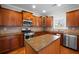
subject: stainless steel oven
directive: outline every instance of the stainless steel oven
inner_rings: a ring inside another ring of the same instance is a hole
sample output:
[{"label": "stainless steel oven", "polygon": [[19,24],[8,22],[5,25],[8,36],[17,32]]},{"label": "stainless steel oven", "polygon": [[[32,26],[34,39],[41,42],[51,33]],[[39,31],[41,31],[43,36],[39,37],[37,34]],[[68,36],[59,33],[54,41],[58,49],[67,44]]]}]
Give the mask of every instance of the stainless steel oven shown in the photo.
[{"label": "stainless steel oven", "polygon": [[31,29],[33,29],[31,27],[32,25],[32,21],[28,19],[27,20],[23,20],[22,32],[24,33],[24,39],[28,39],[32,37],[33,37],[34,33]]}]

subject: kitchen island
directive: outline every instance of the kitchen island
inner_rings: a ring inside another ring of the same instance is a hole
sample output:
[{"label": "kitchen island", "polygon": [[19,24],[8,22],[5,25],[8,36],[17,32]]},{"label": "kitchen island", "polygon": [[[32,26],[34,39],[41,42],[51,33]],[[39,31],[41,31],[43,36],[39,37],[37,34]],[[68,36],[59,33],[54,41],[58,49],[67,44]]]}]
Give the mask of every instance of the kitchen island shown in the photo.
[{"label": "kitchen island", "polygon": [[43,35],[35,37],[29,39],[25,39],[25,44],[26,50],[26,54],[59,54],[60,50],[59,47],[60,49],[60,36],[58,35],[44,34],[46,35]]}]

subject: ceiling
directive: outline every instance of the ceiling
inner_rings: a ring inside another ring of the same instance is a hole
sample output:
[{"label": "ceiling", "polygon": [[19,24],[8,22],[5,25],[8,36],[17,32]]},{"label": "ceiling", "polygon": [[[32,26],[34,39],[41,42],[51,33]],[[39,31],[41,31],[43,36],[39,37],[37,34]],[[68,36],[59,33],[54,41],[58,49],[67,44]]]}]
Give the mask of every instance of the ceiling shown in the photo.
[{"label": "ceiling", "polygon": [[[79,9],[79,4],[62,4],[61,6],[57,6],[57,4],[8,4],[8,6],[12,6],[17,8],[16,9],[20,8],[18,9],[23,10],[34,12],[35,14],[44,15],[56,14],[69,11],[70,10],[75,9]],[[33,5],[37,6],[36,7],[36,8],[33,9],[32,6]],[[46,10],[46,13],[43,13],[42,10]]]}]

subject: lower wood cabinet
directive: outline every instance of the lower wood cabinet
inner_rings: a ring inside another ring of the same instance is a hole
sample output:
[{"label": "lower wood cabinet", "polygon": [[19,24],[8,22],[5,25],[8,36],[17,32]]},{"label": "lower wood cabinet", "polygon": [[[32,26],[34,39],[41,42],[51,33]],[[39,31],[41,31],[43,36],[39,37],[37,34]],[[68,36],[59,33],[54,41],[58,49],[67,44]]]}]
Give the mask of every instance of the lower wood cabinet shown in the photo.
[{"label": "lower wood cabinet", "polygon": [[2,53],[10,50],[10,39],[7,37],[0,37],[0,53]]},{"label": "lower wood cabinet", "polygon": [[15,35],[13,35],[7,36],[3,37],[5,36],[1,37],[0,38],[0,53],[4,53],[9,51],[12,50],[25,46],[24,45],[23,35],[19,34]]},{"label": "lower wood cabinet", "polygon": [[11,44],[10,49],[14,49],[19,48],[19,40],[17,36],[14,36],[10,37],[10,46]]}]

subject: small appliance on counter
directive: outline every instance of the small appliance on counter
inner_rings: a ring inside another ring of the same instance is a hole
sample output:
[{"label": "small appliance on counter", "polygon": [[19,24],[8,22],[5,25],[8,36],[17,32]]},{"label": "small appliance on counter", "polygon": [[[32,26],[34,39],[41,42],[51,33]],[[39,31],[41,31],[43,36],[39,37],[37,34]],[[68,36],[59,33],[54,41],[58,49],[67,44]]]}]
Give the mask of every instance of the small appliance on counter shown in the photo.
[{"label": "small appliance on counter", "polygon": [[24,39],[28,39],[32,37],[33,37],[34,33],[35,32],[31,31],[32,21],[27,19],[28,20],[23,20],[23,24],[22,31],[24,34]]}]

